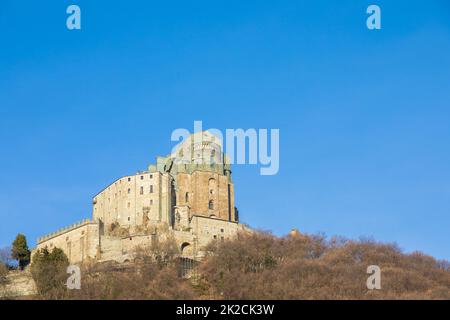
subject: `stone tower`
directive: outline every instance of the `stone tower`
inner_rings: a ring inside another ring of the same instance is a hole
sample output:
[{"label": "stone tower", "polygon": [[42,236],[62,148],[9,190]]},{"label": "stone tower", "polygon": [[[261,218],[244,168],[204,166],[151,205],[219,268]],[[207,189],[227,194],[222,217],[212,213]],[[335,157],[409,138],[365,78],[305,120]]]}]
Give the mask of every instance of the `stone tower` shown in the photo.
[{"label": "stone tower", "polygon": [[203,131],[190,136],[187,140],[182,142],[175,150],[170,157],[174,164],[171,168],[171,172],[174,179],[174,185],[176,196],[176,207],[185,211],[189,212],[189,218],[195,215],[207,217],[234,222],[238,222],[238,219],[234,205],[234,188],[231,177],[231,169],[222,151],[221,141],[216,137],[207,131]]}]

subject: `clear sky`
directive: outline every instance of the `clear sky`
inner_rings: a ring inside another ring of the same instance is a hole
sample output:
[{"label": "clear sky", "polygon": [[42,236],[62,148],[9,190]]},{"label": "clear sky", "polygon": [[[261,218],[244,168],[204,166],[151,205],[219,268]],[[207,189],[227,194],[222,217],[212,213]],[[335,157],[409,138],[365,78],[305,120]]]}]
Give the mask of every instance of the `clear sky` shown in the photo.
[{"label": "clear sky", "polygon": [[[0,0],[0,246],[9,245],[19,231],[25,233],[33,246],[37,237],[82,219],[91,217],[92,196],[117,178],[146,168],[159,155],[167,155],[171,148],[170,133],[177,128],[192,129],[194,120],[202,120],[205,128],[280,128],[280,172],[274,176],[260,176],[258,166],[236,166],[233,170],[237,203],[242,220],[254,227],[285,235],[293,227],[308,233],[322,232],[354,238],[371,235],[378,241],[395,242],[406,251],[420,250],[440,258],[450,259],[450,4],[447,0],[408,1],[404,0],[279,1],[227,0],[158,1],[46,0],[38,1]],[[382,9],[382,30],[370,32],[366,27],[366,7],[374,2]],[[66,8],[71,4],[79,5],[82,12],[82,31],[69,31],[66,27]]]}]

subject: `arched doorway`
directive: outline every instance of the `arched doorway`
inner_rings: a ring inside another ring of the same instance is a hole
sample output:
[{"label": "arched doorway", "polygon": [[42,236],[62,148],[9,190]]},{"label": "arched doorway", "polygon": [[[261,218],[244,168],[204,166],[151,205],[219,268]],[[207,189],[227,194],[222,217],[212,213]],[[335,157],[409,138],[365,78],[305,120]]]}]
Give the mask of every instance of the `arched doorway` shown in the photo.
[{"label": "arched doorway", "polygon": [[184,242],[181,246],[181,256],[184,257],[192,257],[193,255],[193,249],[191,244],[187,242]]}]

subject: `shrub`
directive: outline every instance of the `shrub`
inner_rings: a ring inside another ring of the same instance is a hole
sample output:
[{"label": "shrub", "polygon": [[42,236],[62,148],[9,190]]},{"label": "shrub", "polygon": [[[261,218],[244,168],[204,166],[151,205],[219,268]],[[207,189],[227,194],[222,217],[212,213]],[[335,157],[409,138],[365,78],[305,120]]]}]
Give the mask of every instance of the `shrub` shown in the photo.
[{"label": "shrub", "polygon": [[[302,234],[279,238],[267,233],[257,232],[251,235],[241,234],[234,240],[209,246],[209,254],[200,269],[202,287],[209,298],[236,299],[450,299],[450,272],[448,268],[448,262],[436,260],[421,253],[403,254],[396,244],[380,244],[372,240],[362,239],[358,241],[340,240],[333,238],[328,243],[323,235],[311,236]],[[377,265],[381,268],[382,289],[373,291],[366,288],[368,265]]]},{"label": "shrub", "polygon": [[[180,276],[179,248],[173,239],[155,243],[149,248],[136,251],[134,264],[107,263],[83,265],[81,290],[64,291],[64,283],[67,278],[65,271],[67,259],[59,248],[50,253],[46,250],[39,251],[33,258],[32,271],[42,298],[111,299],[313,299],[450,299],[450,262],[437,260],[420,252],[405,254],[394,244],[385,244],[365,239],[356,241],[337,238],[326,239],[323,235],[296,234],[285,237],[276,237],[269,233],[254,232],[250,234],[240,234],[233,240],[212,242],[206,249],[207,255],[199,267],[199,276],[194,279],[185,279]],[[381,290],[369,290],[366,286],[368,265],[378,265],[381,269]]]},{"label": "shrub", "polygon": [[112,262],[102,264],[84,265],[82,272],[82,279],[81,290],[74,290],[70,292],[70,297],[78,299],[137,299],[141,300],[148,299],[195,299],[197,296],[195,290],[190,280],[180,277],[179,268],[179,249],[173,239],[169,239],[166,241],[154,243],[149,250],[138,249],[135,255],[134,264],[122,265]]},{"label": "shrub", "polygon": [[65,287],[68,276],[67,269],[69,262],[67,257],[61,249],[55,247],[51,252],[46,248],[40,250],[35,253],[32,260],[31,271],[34,280],[39,294],[42,298],[51,299],[59,299],[64,297],[66,293],[66,287]]}]

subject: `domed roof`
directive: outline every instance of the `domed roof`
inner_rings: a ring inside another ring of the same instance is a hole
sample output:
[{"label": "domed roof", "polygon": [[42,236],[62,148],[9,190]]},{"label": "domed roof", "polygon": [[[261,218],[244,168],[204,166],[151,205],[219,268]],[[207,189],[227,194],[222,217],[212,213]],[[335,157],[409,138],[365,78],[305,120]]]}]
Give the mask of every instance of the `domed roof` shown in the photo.
[{"label": "domed roof", "polygon": [[217,163],[223,163],[222,156],[222,143],[221,138],[208,131],[201,131],[191,135],[174,147],[172,152],[169,157],[173,159],[177,163]]}]

